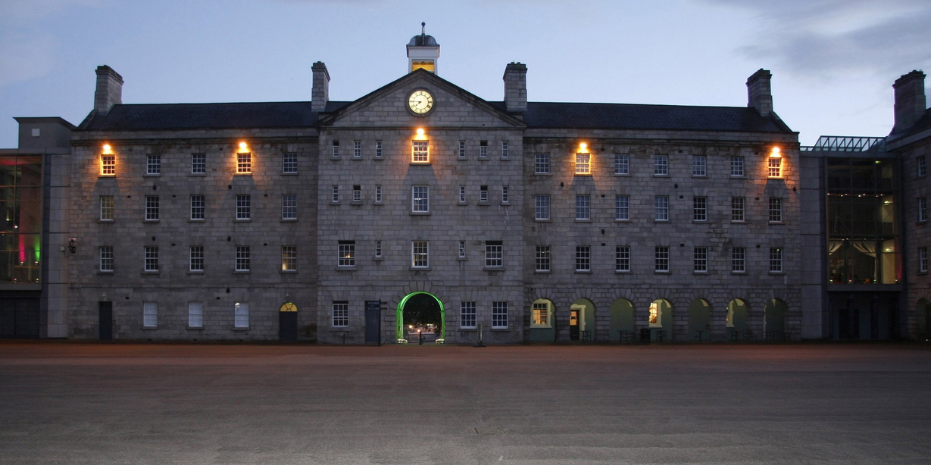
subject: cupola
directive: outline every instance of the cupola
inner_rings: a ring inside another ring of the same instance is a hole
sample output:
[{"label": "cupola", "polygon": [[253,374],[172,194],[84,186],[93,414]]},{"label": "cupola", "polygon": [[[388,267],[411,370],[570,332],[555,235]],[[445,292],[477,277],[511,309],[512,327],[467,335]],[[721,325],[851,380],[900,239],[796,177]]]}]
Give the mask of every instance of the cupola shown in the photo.
[{"label": "cupola", "polygon": [[422,31],[420,35],[414,35],[407,45],[407,54],[409,62],[408,72],[412,72],[418,69],[424,69],[438,75],[437,63],[440,53],[440,48],[434,37],[425,34],[425,22],[422,22]]}]

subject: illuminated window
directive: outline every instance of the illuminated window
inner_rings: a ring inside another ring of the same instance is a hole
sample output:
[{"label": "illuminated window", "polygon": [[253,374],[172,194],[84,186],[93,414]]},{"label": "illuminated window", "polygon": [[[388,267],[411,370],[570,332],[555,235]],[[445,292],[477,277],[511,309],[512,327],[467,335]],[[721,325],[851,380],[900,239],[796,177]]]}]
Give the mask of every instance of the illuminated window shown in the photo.
[{"label": "illuminated window", "polygon": [[508,158],[509,156],[509,145],[508,141],[502,141],[501,152],[501,157],[504,158]]},{"label": "illuminated window", "polygon": [[295,174],[298,172],[297,157],[297,153],[283,153],[282,172],[284,174]]},{"label": "illuminated window", "polygon": [[575,267],[575,272],[587,272],[591,271],[591,246],[576,246]]},{"label": "illuminated window", "polygon": [[189,302],[188,319],[188,327],[193,328],[199,328],[203,327],[203,304],[199,302]]},{"label": "illuminated window", "polygon": [[918,222],[926,222],[928,216],[927,201],[927,197],[921,197],[917,199],[918,217]]},{"label": "illuminated window", "polygon": [[745,222],[745,197],[732,197],[731,202],[731,222]]},{"label": "illuminated window", "polygon": [[654,201],[654,205],[655,221],[669,221],[669,196],[655,196]]},{"label": "illuminated window", "polygon": [[114,196],[110,195],[100,195],[100,221],[112,221],[114,218]]},{"label": "illuminated window", "polygon": [[191,174],[206,174],[206,153],[193,153],[191,159]]},{"label": "illuminated window", "polygon": [[730,176],[735,177],[744,177],[744,157],[740,156],[733,156],[730,158],[730,162],[731,167]]},{"label": "illuminated window", "polygon": [[735,247],[731,249],[731,258],[732,272],[737,273],[742,273],[746,271],[746,264],[745,260],[746,254],[746,249],[743,247]]},{"label": "illuminated window", "polygon": [[382,186],[380,185],[376,185],[375,188],[375,197],[374,202],[377,204],[381,204],[383,200],[382,191]]},{"label": "illuminated window", "polygon": [[379,159],[383,157],[382,146],[382,142],[381,140],[377,140],[376,142],[375,140],[375,158]]},{"label": "illuminated window", "polygon": [[693,221],[700,222],[707,221],[707,198],[703,196],[697,196],[693,198]]},{"label": "illuminated window", "polygon": [[656,246],[654,254],[655,256],[655,272],[669,272],[670,268],[670,251],[668,246]]},{"label": "illuminated window", "polygon": [[339,153],[339,140],[333,140],[331,144],[332,148],[332,150],[331,154],[332,158],[337,158],[340,156]]},{"label": "illuminated window", "polygon": [[693,251],[693,271],[697,273],[702,273],[707,272],[707,247],[695,247]]},{"label": "illuminated window", "polygon": [[575,174],[580,175],[591,175],[591,153],[576,153],[575,166]]},{"label": "illuminated window", "polygon": [[465,158],[466,156],[466,141],[464,140],[459,140],[458,145],[458,157],[461,158]]},{"label": "illuminated window", "polygon": [[535,156],[535,174],[550,174],[550,160],[549,153],[536,153]]},{"label": "illuminated window", "polygon": [[660,301],[655,301],[650,304],[649,311],[649,316],[648,321],[649,327],[654,328],[662,328],[662,312],[660,306]]},{"label": "illuminated window", "polygon": [[668,176],[669,174],[668,155],[654,155],[654,176]]},{"label": "illuminated window", "polygon": [[769,257],[769,269],[770,273],[783,273],[783,252],[782,248],[770,248]]},{"label": "illuminated window", "polygon": [[630,272],[630,246],[616,246],[615,269],[616,272]]},{"label": "illuminated window", "polygon": [[382,258],[382,241],[380,240],[376,240],[375,243],[375,258],[378,259]]},{"label": "illuminated window", "polygon": [[157,303],[151,302],[143,302],[143,326],[145,327],[152,328],[157,327]]},{"label": "illuminated window", "polygon": [[237,174],[252,174],[252,157],[251,153],[245,152],[247,153],[237,153]]},{"label": "illuminated window", "polygon": [[115,175],[115,155],[111,154],[105,154],[101,156],[101,175],[106,176],[111,176]]},{"label": "illuminated window", "polygon": [[189,271],[196,271],[194,272],[204,271],[205,258],[204,247],[202,246],[191,246],[189,250]]},{"label": "illuminated window", "polygon": [[479,153],[480,158],[487,158],[488,154],[488,142],[487,140],[483,140],[481,141],[480,142],[480,155]]},{"label": "illuminated window", "polygon": [[412,141],[412,161],[415,163],[425,163],[429,162],[429,141]]},{"label": "illuminated window", "polygon": [[502,186],[502,204],[508,204],[509,202],[509,186],[504,185],[506,186]]},{"label": "illuminated window", "polygon": [[535,271],[540,272],[549,272],[551,264],[551,257],[550,246],[536,246],[535,251]]},{"label": "illuminated window", "polygon": [[251,195],[236,195],[236,220],[247,220],[251,219]]},{"label": "illuminated window", "polygon": [[251,265],[251,251],[249,246],[236,246],[236,252],[235,271],[243,272],[250,271]]},{"label": "illuminated window", "polygon": [[769,198],[769,222],[774,223],[780,223],[783,221],[783,217],[782,198]]},{"label": "illuminated window", "polygon": [[461,240],[458,243],[458,258],[461,259],[466,259],[466,242]]},{"label": "illuminated window", "polygon": [[145,221],[159,221],[159,196],[145,196]]},{"label": "illuminated window", "polygon": [[205,220],[205,195],[191,195],[190,200],[190,220]]},{"label": "illuminated window", "polygon": [[144,271],[149,272],[155,272],[159,271],[158,250],[158,246],[144,246]]},{"label": "illuminated window", "polygon": [[500,241],[485,241],[485,267],[490,268],[499,268],[503,267],[503,243]]},{"label": "illuminated window", "polygon": [[352,200],[353,203],[361,203],[361,186],[359,185],[353,185]]},{"label": "illuminated window", "polygon": [[249,328],[249,304],[245,303],[236,302],[234,305],[234,328]]},{"label": "illuminated window", "polygon": [[616,153],[614,156],[614,175],[629,175],[629,154],[624,154]]},{"label": "illuminated window", "polygon": [[551,302],[544,300],[537,301],[532,304],[531,321],[531,327],[548,328],[552,327],[552,321]]},{"label": "illuminated window", "polygon": [[429,186],[412,186],[412,212],[417,213],[425,213],[429,212]]},{"label": "illuminated window", "polygon": [[296,213],[297,205],[297,200],[295,194],[282,194],[282,209],[281,218],[284,220],[293,220],[297,219]]},{"label": "illuminated window", "polygon": [[576,221],[586,221],[590,220],[590,195],[576,195]]},{"label": "illuminated window", "polygon": [[355,266],[355,241],[338,241],[338,267],[351,267]]},{"label": "illuminated window", "polygon": [[467,301],[467,302],[460,302],[460,328],[465,329],[472,329],[476,328],[476,302]]},{"label": "illuminated window", "polygon": [[297,271],[297,246],[282,246],[281,250],[282,252],[282,258],[281,267],[282,271]]},{"label": "illuminated window", "polygon": [[693,158],[692,172],[692,176],[699,177],[703,177],[707,175],[707,159],[705,155],[694,155]]},{"label": "illuminated window", "polygon": [[359,140],[354,140],[353,143],[353,158],[361,158],[362,156],[362,142]]},{"label": "illuminated window", "polygon": [[506,329],[508,326],[508,307],[507,302],[493,302],[492,307],[492,329]]},{"label": "illuminated window", "polygon": [[487,203],[488,201],[488,189],[487,185],[483,185],[481,186],[480,187],[480,203]]},{"label": "illuminated window", "polygon": [[112,246],[101,246],[99,249],[99,270],[103,272],[112,272],[114,269],[114,250]]},{"label": "illuminated window", "polygon": [[550,195],[536,195],[535,198],[535,220],[540,221],[545,221],[550,220]]},{"label": "illuminated window", "polygon": [[616,221],[625,221],[629,220],[629,196],[625,195],[617,195],[615,198],[615,217]]},{"label": "illuminated window", "polygon": [[334,301],[332,308],[332,327],[348,327],[349,307],[348,302],[342,301]]},{"label": "illuminated window", "polygon": [[919,273],[928,273],[928,247],[918,247],[918,269]]},{"label": "illuminated window", "polygon": [[768,160],[768,178],[780,178],[782,175],[782,158],[770,157]]},{"label": "illuminated window", "polygon": [[161,173],[160,169],[161,165],[161,159],[160,155],[147,155],[146,172],[147,175],[158,175]]},{"label": "illuminated window", "polygon": [[425,268],[429,267],[429,241],[412,241],[412,268]]}]

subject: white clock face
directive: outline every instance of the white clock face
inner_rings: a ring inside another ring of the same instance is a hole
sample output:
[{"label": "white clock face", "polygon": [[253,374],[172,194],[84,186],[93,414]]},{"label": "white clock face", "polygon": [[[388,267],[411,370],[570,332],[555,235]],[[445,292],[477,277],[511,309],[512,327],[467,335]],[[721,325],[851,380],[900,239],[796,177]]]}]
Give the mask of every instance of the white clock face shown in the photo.
[{"label": "white clock face", "polygon": [[433,107],[434,102],[431,94],[425,90],[416,90],[410,95],[408,104],[411,111],[417,114],[424,114],[430,111]]}]

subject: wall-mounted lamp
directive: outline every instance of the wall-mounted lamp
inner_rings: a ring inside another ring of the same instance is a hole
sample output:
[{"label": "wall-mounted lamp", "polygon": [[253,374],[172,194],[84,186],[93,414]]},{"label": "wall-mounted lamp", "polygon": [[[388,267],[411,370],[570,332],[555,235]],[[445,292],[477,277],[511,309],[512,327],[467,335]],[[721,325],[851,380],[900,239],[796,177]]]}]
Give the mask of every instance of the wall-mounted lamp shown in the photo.
[{"label": "wall-mounted lamp", "polygon": [[588,148],[587,143],[583,142],[579,144],[579,153],[588,153]]},{"label": "wall-mounted lamp", "polygon": [[76,238],[70,238],[69,240],[68,247],[69,251],[72,255],[76,253]]},{"label": "wall-mounted lamp", "polygon": [[103,154],[112,154],[112,148],[110,144],[104,144],[102,148],[103,148]]},{"label": "wall-mounted lamp", "polygon": [[771,158],[781,158],[781,149],[778,147],[773,147],[771,152],[770,155]]},{"label": "wall-mounted lamp", "polygon": [[240,141],[238,147],[239,145],[239,152],[247,152],[248,150],[248,145],[246,142],[242,141]]}]

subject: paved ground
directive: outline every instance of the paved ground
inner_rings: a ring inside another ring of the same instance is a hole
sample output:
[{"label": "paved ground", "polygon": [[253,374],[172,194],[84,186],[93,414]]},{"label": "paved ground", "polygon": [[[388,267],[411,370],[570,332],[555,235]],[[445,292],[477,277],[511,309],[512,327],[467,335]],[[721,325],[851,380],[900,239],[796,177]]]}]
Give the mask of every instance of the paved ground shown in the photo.
[{"label": "paved ground", "polygon": [[105,345],[80,343],[0,341],[0,464],[106,464],[111,463],[180,464],[242,463],[247,464],[589,464],[593,463],[822,464],[931,464],[931,351],[927,346],[907,344],[860,345],[546,346],[488,347],[337,347],[249,345]]}]

